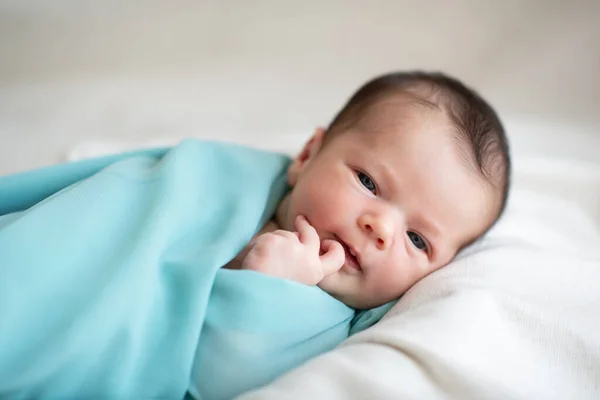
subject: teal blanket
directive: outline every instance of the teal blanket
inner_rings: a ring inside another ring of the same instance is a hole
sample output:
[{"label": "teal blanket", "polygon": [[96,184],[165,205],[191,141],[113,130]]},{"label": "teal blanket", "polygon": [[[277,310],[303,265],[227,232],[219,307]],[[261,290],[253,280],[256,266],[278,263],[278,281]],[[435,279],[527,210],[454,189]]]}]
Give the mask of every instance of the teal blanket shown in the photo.
[{"label": "teal blanket", "polygon": [[0,179],[0,398],[15,399],[179,399],[189,396],[200,399],[226,399],[266,383],[309,358],[333,348],[353,332],[361,330],[375,322],[387,308],[359,314],[317,288],[250,272],[220,269],[239,252],[272,215],[286,190],[287,156],[228,144],[187,140],[175,148],[149,150],[51,167]]}]

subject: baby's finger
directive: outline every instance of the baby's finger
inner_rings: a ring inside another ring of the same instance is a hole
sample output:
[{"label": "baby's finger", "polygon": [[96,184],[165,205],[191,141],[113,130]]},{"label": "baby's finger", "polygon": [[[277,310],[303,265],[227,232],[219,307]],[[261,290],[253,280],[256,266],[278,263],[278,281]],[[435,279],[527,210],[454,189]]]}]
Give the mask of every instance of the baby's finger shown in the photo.
[{"label": "baby's finger", "polygon": [[326,239],[321,244],[321,248],[324,253],[320,257],[323,274],[324,277],[336,272],[341,269],[344,264],[346,259],[345,252],[341,244],[334,240]]},{"label": "baby's finger", "polygon": [[295,221],[295,225],[297,230],[299,234],[299,238],[302,243],[312,248],[318,249],[320,245],[320,240],[318,234],[313,226],[308,222],[304,216],[297,216]]},{"label": "baby's finger", "polygon": [[288,239],[297,241],[299,238],[298,234],[296,232],[292,232],[284,230],[277,230],[273,232],[271,232],[275,235],[281,236]]}]

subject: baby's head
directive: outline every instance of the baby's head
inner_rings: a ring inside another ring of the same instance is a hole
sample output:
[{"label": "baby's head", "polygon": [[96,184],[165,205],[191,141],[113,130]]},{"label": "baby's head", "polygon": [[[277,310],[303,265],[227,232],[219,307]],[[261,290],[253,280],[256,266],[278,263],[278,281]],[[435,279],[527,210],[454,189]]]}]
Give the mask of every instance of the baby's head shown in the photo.
[{"label": "baby's head", "polygon": [[399,297],[418,280],[449,263],[461,249],[484,235],[499,218],[505,207],[509,185],[510,165],[508,145],[502,125],[493,109],[475,93],[456,80],[437,73],[412,72],[388,74],[370,81],[355,93],[326,129],[318,129],[289,168],[288,179],[293,189],[281,204],[277,214],[279,224],[285,229],[294,230],[294,218],[303,214],[323,239],[336,239],[346,249],[346,263],[339,271],[325,278],[319,285],[325,291],[354,308],[365,309],[383,304]]}]

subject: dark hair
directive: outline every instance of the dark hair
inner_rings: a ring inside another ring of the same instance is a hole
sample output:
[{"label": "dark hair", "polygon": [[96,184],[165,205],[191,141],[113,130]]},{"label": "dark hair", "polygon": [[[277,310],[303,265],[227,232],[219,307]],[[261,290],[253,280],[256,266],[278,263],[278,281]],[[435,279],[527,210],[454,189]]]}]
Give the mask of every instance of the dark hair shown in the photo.
[{"label": "dark hair", "polygon": [[411,71],[409,72],[395,72],[380,76],[368,82],[357,91],[335,117],[328,128],[328,136],[355,124],[376,104],[392,95],[403,94],[408,96],[419,104],[446,112],[457,133],[457,138],[466,152],[468,162],[474,166],[480,175],[500,193],[500,206],[494,222],[500,217],[506,206],[510,182],[511,166],[508,141],[502,124],[493,108],[473,90],[467,87],[456,79],[438,72]]}]

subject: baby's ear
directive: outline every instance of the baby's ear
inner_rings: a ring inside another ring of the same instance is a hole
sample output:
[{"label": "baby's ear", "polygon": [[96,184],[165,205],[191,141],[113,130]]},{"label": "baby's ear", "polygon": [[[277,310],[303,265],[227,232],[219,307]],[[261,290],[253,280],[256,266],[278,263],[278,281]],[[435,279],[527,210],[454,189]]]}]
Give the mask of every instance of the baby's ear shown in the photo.
[{"label": "baby's ear", "polygon": [[291,186],[295,186],[299,177],[304,169],[316,155],[319,151],[322,145],[323,139],[326,132],[325,128],[321,127],[317,127],[312,137],[307,142],[299,154],[294,159],[288,170],[288,184]]}]

